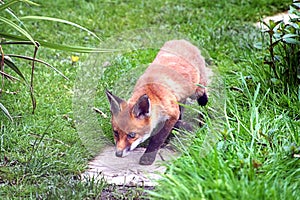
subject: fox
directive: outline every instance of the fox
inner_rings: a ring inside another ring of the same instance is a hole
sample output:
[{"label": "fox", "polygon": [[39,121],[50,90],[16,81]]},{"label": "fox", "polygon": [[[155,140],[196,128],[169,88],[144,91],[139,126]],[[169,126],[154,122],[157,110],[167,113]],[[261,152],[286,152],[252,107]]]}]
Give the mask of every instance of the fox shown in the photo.
[{"label": "fox", "polygon": [[115,156],[120,157],[125,157],[140,144],[150,138],[144,154],[140,158],[139,165],[151,165],[155,160],[158,151],[168,137],[173,128],[179,126],[183,123],[182,116],[183,107],[179,104],[184,104],[187,98],[195,99],[200,106],[204,106],[208,103],[207,86],[208,78],[207,73],[209,69],[206,65],[205,60],[202,56],[200,50],[188,41],[182,39],[168,41],[161,47],[155,58],[142,75],[138,79],[132,93],[132,96],[126,101],[106,89],[105,92],[110,105],[111,121],[114,139],[116,146]]}]

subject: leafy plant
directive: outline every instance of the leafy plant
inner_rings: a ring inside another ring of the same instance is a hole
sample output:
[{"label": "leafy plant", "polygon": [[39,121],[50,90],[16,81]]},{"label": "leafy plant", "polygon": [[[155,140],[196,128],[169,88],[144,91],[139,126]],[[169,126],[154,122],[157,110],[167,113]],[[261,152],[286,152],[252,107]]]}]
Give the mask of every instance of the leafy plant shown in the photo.
[{"label": "leafy plant", "polygon": [[[75,23],[65,20],[51,17],[41,16],[27,16],[19,17],[15,14],[11,8],[12,5],[19,3],[25,3],[32,6],[37,6],[39,5],[29,0],[11,0],[6,2],[0,0],[0,12],[7,12],[9,17],[4,17],[0,16],[0,24],[5,25],[11,28],[13,33],[8,33],[4,31],[0,31],[0,73],[2,77],[2,81],[0,89],[0,95],[3,90],[4,86],[4,79],[13,80],[20,80],[5,71],[5,67],[8,67],[18,75],[25,84],[29,86],[31,97],[33,114],[36,107],[36,103],[34,95],[34,90],[33,83],[35,64],[36,62],[41,63],[51,68],[67,79],[61,72],[51,65],[43,61],[36,58],[37,52],[41,46],[44,47],[60,50],[67,51],[84,53],[97,52],[106,52],[110,50],[108,50],[93,48],[78,46],[73,46],[67,45],[57,44],[36,39],[30,34],[30,30],[27,29],[24,22],[26,20],[43,20],[56,22],[66,24],[80,29],[85,31],[89,34],[96,38],[100,41],[100,38],[96,34],[81,26]],[[29,45],[33,47],[33,56],[29,57],[24,55],[9,54],[4,51],[4,46],[8,46],[10,45]],[[23,73],[11,58],[16,58],[31,61],[31,71],[30,80],[28,81],[25,77]],[[12,120],[12,118],[9,112],[2,103],[0,108],[8,118]]]},{"label": "leafy plant", "polygon": [[271,73],[271,83],[274,85],[282,84],[286,88],[295,86],[299,88],[299,101],[300,99],[300,47],[300,13],[298,9],[300,8],[300,1],[294,1],[294,3],[290,6],[289,13],[292,14],[288,23],[286,24],[283,20],[277,21],[270,20],[269,23],[263,22],[267,29],[263,31],[267,34],[268,38],[268,42],[266,47],[268,54],[265,59],[265,64],[269,65]]}]

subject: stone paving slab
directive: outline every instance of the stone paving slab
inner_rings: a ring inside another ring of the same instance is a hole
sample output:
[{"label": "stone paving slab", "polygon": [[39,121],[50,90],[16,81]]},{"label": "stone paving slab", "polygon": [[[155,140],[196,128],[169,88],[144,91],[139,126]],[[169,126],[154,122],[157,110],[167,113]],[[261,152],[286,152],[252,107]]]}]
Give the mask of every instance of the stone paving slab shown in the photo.
[{"label": "stone paving slab", "polygon": [[[103,177],[109,184],[114,184],[122,186],[155,186],[155,181],[160,178],[160,174],[165,172],[166,168],[164,165],[171,159],[176,157],[179,154],[174,151],[166,148],[162,148],[157,155],[155,162],[151,165],[147,166],[139,165],[139,159],[142,155],[146,148],[137,148],[128,155],[127,157],[121,158],[115,156],[115,147],[107,147],[97,156],[93,160],[89,162],[88,170],[81,175],[84,177],[93,178],[99,179]],[[101,174],[99,178],[99,173]]]},{"label": "stone paving slab", "polygon": [[[288,23],[291,17],[292,18],[297,16],[294,14],[289,14],[287,10],[286,12],[279,13],[277,14],[272,16],[268,16],[262,19],[262,21],[263,21],[268,24],[270,20],[276,21],[274,22],[280,21],[282,20],[285,24],[289,24]],[[266,26],[263,23],[259,22],[258,22],[254,24],[256,25],[255,26],[264,30],[265,28],[266,30]]]}]

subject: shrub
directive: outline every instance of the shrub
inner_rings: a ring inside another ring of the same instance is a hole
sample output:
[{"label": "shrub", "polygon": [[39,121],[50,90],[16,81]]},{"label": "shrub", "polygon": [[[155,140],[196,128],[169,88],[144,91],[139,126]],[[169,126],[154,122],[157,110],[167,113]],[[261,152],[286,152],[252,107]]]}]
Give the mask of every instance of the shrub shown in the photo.
[{"label": "shrub", "polygon": [[293,14],[288,23],[286,23],[282,20],[283,21],[272,21],[271,19],[269,23],[263,22],[267,29],[263,31],[267,34],[267,41],[265,44],[265,49],[267,53],[263,62],[268,65],[270,70],[270,83],[273,85],[278,85],[282,86],[286,89],[291,88],[298,88],[298,95],[300,101],[300,13],[298,9],[300,8],[300,4],[297,0],[297,2],[293,2],[289,9],[289,13]]}]

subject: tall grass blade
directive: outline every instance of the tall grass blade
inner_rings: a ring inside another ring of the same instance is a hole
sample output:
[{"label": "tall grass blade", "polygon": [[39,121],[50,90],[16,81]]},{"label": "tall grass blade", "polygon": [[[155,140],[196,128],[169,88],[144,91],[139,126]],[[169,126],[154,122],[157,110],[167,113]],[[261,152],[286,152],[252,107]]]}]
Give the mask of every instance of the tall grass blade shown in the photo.
[{"label": "tall grass blade", "polygon": [[4,2],[0,1],[0,11],[2,11],[17,3],[20,3],[21,2],[29,4],[30,5],[36,6],[40,5],[36,3],[28,0],[12,0],[10,1],[5,2],[7,3],[2,3]]},{"label": "tall grass blade", "polygon": [[23,59],[33,61],[34,59],[34,61],[45,65],[49,67],[59,74],[64,78],[67,80],[69,80],[68,77],[67,77],[60,71],[56,68],[50,64],[42,60],[36,59],[35,59],[31,57],[20,55],[11,54],[7,54],[7,56],[12,57]]},{"label": "tall grass blade", "polygon": [[19,79],[13,76],[11,76],[11,75],[1,71],[0,70],[0,74],[7,78],[7,79],[21,81]]},{"label": "tall grass blade", "polygon": [[20,2],[20,0],[13,0],[9,1],[5,3],[1,1],[0,2],[0,11],[2,11],[8,8],[12,5],[16,3]]},{"label": "tall grass blade", "polygon": [[94,33],[86,28],[83,27],[78,24],[65,20],[57,18],[42,16],[23,16],[25,17],[21,17],[20,19],[25,20],[40,20],[53,21],[55,22],[67,24],[75,27],[85,31],[87,32],[96,38],[100,41],[102,40]]},{"label": "tall grass blade", "polygon": [[[40,40],[40,42],[38,39],[40,45],[49,48],[64,51],[82,53],[104,53],[121,51],[122,50],[106,49],[102,49],[89,47],[73,46],[68,45],[56,44],[53,43]],[[26,41],[26,37],[19,36],[7,33],[4,33],[0,32],[0,36],[10,40],[19,41]]]},{"label": "tall grass blade", "polygon": [[2,110],[6,117],[12,121],[13,121],[13,119],[10,114],[9,112],[1,102],[0,104],[0,109]]},{"label": "tall grass blade", "polygon": [[27,82],[24,76],[17,66],[11,61],[8,59],[4,57],[4,63],[14,71],[26,82]]},{"label": "tall grass blade", "polygon": [[0,22],[2,21],[4,23],[10,26],[19,32],[23,35],[35,45],[36,45],[34,40],[31,36],[26,30],[22,28],[18,25],[16,24],[12,21],[6,18],[0,16]]},{"label": "tall grass blade", "polygon": [[33,45],[32,42],[28,41],[2,41],[1,40],[0,45]]},{"label": "tall grass blade", "polygon": [[8,8],[7,10],[6,8],[6,12],[7,12],[20,23],[20,25],[24,27],[26,31],[28,31],[24,25],[24,23],[14,14],[12,10]]},{"label": "tall grass blade", "polygon": [[4,10],[12,16],[20,25],[21,26],[28,32],[28,30],[22,21],[14,14],[13,10],[9,8],[12,5],[16,3],[23,2],[30,5],[39,6],[39,5],[31,1],[27,0],[11,0],[13,1],[9,1],[5,3],[4,4],[1,0],[0,3],[0,12]]}]

